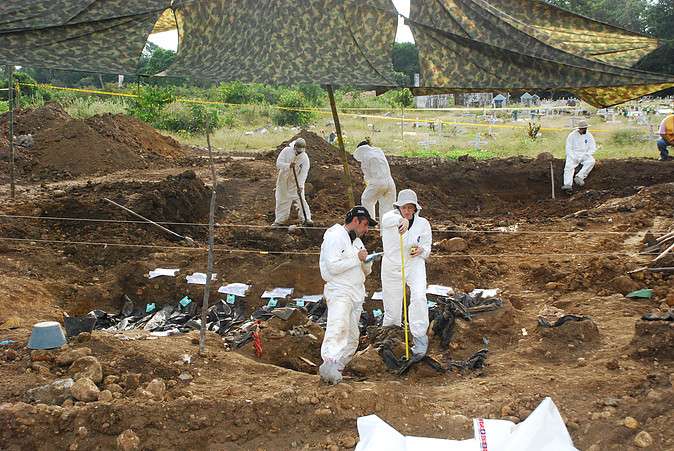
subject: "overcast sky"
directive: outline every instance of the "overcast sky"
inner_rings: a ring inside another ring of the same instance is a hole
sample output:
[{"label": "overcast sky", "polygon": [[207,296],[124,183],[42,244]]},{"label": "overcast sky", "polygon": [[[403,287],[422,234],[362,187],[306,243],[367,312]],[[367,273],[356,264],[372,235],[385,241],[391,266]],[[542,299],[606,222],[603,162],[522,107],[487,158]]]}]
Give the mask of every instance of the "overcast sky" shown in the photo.
[{"label": "overcast sky", "polygon": [[[177,31],[174,30],[155,34],[150,36],[149,41],[154,43],[163,48],[170,49],[175,51],[177,48],[178,39],[177,38]],[[403,22],[403,18],[399,17],[398,26],[395,42],[414,42],[411,31]],[[409,16],[410,0],[392,0],[401,15]]]}]

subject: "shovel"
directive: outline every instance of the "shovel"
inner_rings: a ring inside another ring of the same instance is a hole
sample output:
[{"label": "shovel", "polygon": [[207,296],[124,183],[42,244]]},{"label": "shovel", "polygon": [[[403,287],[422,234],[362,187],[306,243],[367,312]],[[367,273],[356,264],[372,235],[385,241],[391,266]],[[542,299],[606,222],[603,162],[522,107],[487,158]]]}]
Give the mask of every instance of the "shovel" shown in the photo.
[{"label": "shovel", "polygon": [[297,176],[294,166],[291,166],[297,191],[298,196],[304,219],[304,226],[307,222],[307,216],[300,187]]}]

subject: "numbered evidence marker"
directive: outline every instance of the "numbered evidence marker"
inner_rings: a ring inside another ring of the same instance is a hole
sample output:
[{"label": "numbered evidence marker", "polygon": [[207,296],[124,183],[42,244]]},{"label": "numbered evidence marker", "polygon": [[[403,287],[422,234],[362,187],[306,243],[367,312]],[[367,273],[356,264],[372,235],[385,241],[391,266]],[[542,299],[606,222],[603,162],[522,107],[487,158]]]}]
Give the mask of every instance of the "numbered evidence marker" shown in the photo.
[{"label": "numbered evidence marker", "polygon": [[271,308],[275,308],[276,307],[278,303],[277,299],[273,298],[270,298],[267,304],[267,307]]},{"label": "numbered evidence marker", "polygon": [[151,303],[146,305],[146,313],[150,313],[156,309],[156,307],[155,303]]},{"label": "numbered evidence marker", "polygon": [[182,307],[187,307],[192,301],[188,296],[184,296],[179,302]]},{"label": "numbered evidence marker", "polygon": [[227,294],[226,301],[226,303],[231,305],[235,304],[236,300],[236,296],[233,294]]}]

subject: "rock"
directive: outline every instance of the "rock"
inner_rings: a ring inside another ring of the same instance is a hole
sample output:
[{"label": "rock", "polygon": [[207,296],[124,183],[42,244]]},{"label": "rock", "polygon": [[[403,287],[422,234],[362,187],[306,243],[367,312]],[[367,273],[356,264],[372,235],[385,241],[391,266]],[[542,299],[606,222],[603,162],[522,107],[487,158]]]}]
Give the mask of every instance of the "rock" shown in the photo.
[{"label": "rock", "polygon": [[125,451],[135,451],[140,449],[140,440],[139,438],[132,429],[127,429],[118,436],[116,441],[118,449]]},{"label": "rock", "polygon": [[163,400],[166,390],[166,386],[164,382],[161,378],[157,378],[159,379],[154,379],[146,386],[146,390],[151,393],[153,398],[159,401]]},{"label": "rock", "polygon": [[617,407],[619,404],[619,400],[615,398],[608,398],[603,402],[604,406]]},{"label": "rock", "polygon": [[641,285],[633,280],[629,277],[625,275],[614,278],[610,282],[611,286],[618,292],[624,295],[637,290],[641,288]]},{"label": "rock", "polygon": [[468,247],[466,242],[463,238],[455,237],[454,238],[442,240],[440,242],[436,243],[436,247],[438,247],[443,250],[449,252],[458,252],[465,251]]},{"label": "rock", "polygon": [[178,377],[178,379],[184,382],[188,382],[192,380],[193,378],[193,377],[190,373],[186,372],[182,372]]},{"label": "rock", "polygon": [[112,392],[113,393],[119,393],[123,392],[123,388],[118,384],[110,384],[106,386],[106,389]]},{"label": "rock", "polygon": [[502,406],[501,411],[501,417],[505,417],[513,415],[513,413],[514,413],[511,405],[507,404],[507,405]]},{"label": "rock", "polygon": [[41,362],[35,362],[31,364],[30,368],[34,371],[40,375],[45,377],[50,375],[50,369],[45,363]]},{"label": "rock", "polygon": [[623,421],[623,425],[629,429],[636,429],[638,428],[640,424],[639,423],[635,418],[631,417],[626,417]]},{"label": "rock", "polygon": [[56,357],[56,364],[60,366],[67,366],[71,365],[78,359],[86,356],[90,356],[92,352],[90,348],[86,347],[69,350],[63,352]]},{"label": "rock", "polygon": [[349,368],[355,373],[361,376],[373,375],[378,374],[385,373],[387,369],[383,361],[374,346],[370,345],[365,349],[356,353],[348,365]]},{"label": "rock", "polygon": [[450,415],[445,422],[446,425],[451,435],[468,436],[472,434],[473,424],[472,420],[467,417],[463,415]]},{"label": "rock", "polygon": [[554,160],[554,157],[552,153],[548,152],[542,152],[538,154],[536,158],[537,161],[545,161],[545,162]]},{"label": "rock", "polygon": [[76,434],[80,437],[85,437],[88,435],[88,431],[86,427],[82,426],[78,428]]},{"label": "rock", "polygon": [[140,373],[128,373],[123,376],[122,384],[127,390],[131,390],[136,388],[140,385],[141,375]]},{"label": "rock", "polygon": [[69,370],[69,374],[71,374],[76,381],[81,378],[87,378],[96,383],[100,383],[103,379],[102,367],[97,358],[92,356],[84,356],[86,357],[81,357],[74,361]]},{"label": "rock", "polygon": [[18,354],[15,350],[11,349],[9,349],[5,351],[4,355],[4,359],[7,361],[13,361],[17,359],[18,358]]},{"label": "rock", "polygon": [[72,408],[74,405],[74,401],[70,398],[69,398],[65,400],[61,405],[62,408],[67,409]]},{"label": "rock", "polygon": [[30,356],[31,354],[31,362],[53,362],[55,359],[55,352],[51,350],[32,350]]},{"label": "rock", "polygon": [[103,402],[111,402],[113,399],[113,395],[111,391],[106,389],[107,390],[102,390],[98,395],[98,401]]},{"label": "rock", "polygon": [[640,448],[647,448],[653,445],[654,440],[653,439],[649,433],[645,431],[641,431],[635,436],[634,441],[634,445]]},{"label": "rock", "polygon": [[76,380],[70,389],[72,396],[77,400],[85,402],[90,402],[97,401],[99,394],[99,390],[92,380],[86,377],[81,377],[80,379]]},{"label": "rock", "polygon": [[340,441],[340,445],[344,447],[344,448],[351,449],[355,448],[356,445],[358,441],[356,437],[354,436],[345,436],[347,437],[343,437]]},{"label": "rock", "polygon": [[53,405],[58,404],[62,404],[70,395],[70,390],[74,382],[71,378],[57,380],[52,383],[31,389],[27,391],[27,396],[30,402],[40,403]]},{"label": "rock", "polygon": [[301,395],[297,397],[296,401],[298,405],[307,405],[311,403],[311,399],[309,396],[303,395]]},{"label": "rock", "polygon": [[619,361],[616,359],[612,359],[606,363],[606,368],[610,370],[619,370],[620,368]]},{"label": "rock", "polygon": [[332,415],[332,411],[330,409],[324,408],[320,408],[322,409],[316,409],[314,413],[315,416],[320,417],[327,417]]},{"label": "rock", "polygon": [[104,385],[108,385],[115,384],[119,381],[119,376],[113,375],[109,375],[105,377],[103,381]]},{"label": "rock", "polygon": [[674,307],[674,289],[670,289],[665,300],[665,303],[670,307]]}]

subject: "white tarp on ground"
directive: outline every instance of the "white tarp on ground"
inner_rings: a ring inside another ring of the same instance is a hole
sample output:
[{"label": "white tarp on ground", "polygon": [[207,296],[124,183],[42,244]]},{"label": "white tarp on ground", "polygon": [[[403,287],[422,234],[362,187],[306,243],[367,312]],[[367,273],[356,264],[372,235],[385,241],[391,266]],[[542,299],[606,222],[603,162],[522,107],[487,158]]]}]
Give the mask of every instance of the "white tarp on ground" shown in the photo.
[{"label": "white tarp on ground", "polygon": [[175,275],[181,270],[179,269],[178,269],[157,268],[157,269],[149,271],[148,278],[151,279],[162,276],[166,276],[175,277]]},{"label": "white tarp on ground", "polygon": [[358,418],[357,422],[360,439],[355,451],[578,451],[575,447],[558,410],[550,398],[545,398],[529,417],[517,425],[507,420],[473,419],[475,438],[461,441],[408,436],[402,435],[392,427],[375,415]]}]

